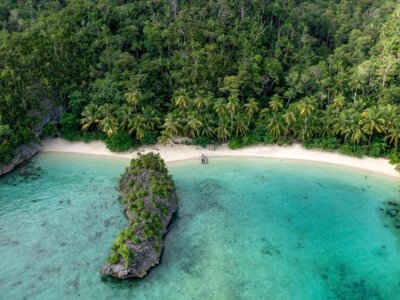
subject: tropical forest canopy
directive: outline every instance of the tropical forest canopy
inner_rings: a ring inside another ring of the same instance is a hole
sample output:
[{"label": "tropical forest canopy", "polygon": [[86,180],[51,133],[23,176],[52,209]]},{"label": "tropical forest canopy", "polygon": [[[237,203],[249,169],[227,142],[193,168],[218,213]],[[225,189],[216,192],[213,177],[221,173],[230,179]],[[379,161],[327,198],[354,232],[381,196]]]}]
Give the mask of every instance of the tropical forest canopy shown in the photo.
[{"label": "tropical forest canopy", "polygon": [[177,136],[192,138],[199,144],[228,141],[232,148],[254,143],[286,143],[299,140],[305,145],[382,156],[397,152],[400,140],[400,6],[397,0],[361,0],[357,1],[297,0],[140,0],[134,1],[112,0],[38,0],[22,1],[2,0],[0,6],[0,163],[5,163],[12,158],[18,146],[37,139],[34,129],[39,120],[36,113],[49,101],[55,106],[62,106],[66,109],[58,124],[49,123],[41,134],[52,134],[59,130],[62,137],[70,139],[104,139],[112,150],[124,150],[133,145],[168,141]]}]

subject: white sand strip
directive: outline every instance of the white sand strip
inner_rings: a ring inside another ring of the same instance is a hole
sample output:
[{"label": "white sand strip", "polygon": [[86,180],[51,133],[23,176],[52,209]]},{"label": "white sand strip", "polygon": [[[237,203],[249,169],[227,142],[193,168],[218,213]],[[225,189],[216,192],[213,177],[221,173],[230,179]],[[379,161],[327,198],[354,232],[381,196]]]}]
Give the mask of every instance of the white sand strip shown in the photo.
[{"label": "white sand strip", "polygon": [[104,143],[99,141],[87,143],[81,142],[71,142],[58,138],[44,140],[41,152],[55,152],[76,153],[128,158],[135,158],[138,152],[157,152],[167,162],[191,159],[200,159],[201,153],[209,157],[233,156],[250,157],[260,157],[282,159],[289,159],[311,161],[341,165],[374,172],[393,177],[399,178],[399,173],[395,170],[395,166],[390,164],[387,159],[379,158],[371,158],[367,157],[361,158],[352,157],[340,154],[315,150],[308,150],[303,148],[298,144],[283,147],[279,146],[263,145],[252,146],[236,150],[231,150],[225,145],[219,147],[215,150],[204,149],[198,146],[182,145],[165,146],[159,145],[142,147],[131,152],[115,153],[107,149]]}]

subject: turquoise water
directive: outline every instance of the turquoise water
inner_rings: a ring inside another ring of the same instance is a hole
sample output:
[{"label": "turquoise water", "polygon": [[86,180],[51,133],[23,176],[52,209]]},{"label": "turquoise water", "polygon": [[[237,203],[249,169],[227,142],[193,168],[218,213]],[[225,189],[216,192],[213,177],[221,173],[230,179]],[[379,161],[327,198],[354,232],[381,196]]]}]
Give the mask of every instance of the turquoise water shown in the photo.
[{"label": "turquoise water", "polygon": [[380,211],[384,201],[399,199],[396,181],[377,175],[333,166],[301,162],[247,158],[226,158],[212,159],[209,165],[201,165],[196,161],[173,163],[169,167],[176,183],[181,206],[166,241],[166,248],[160,265],[151,271],[145,279],[121,281],[101,277],[98,272],[109,253],[109,248],[117,233],[126,223],[115,190],[117,180],[128,160],[60,154],[40,154],[31,163],[0,179],[0,299],[397,299],[400,291],[400,234],[390,227]]}]

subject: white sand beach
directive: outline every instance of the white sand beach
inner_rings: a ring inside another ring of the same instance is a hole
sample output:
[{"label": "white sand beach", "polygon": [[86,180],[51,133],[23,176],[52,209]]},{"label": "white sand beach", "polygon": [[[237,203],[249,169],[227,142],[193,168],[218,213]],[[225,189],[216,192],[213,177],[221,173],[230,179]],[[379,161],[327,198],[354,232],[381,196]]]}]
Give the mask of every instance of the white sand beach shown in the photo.
[{"label": "white sand beach", "polygon": [[389,163],[388,159],[378,158],[371,158],[367,157],[361,158],[352,157],[336,153],[319,151],[320,150],[308,150],[303,148],[297,144],[289,146],[259,145],[244,148],[236,150],[231,150],[225,145],[216,148],[215,150],[205,149],[199,146],[175,144],[173,146],[169,145],[160,145],[141,147],[131,152],[115,153],[110,151],[103,142],[99,141],[87,143],[81,142],[70,142],[59,138],[44,140],[42,145],[41,152],[55,152],[76,153],[126,158],[133,158],[137,156],[137,152],[147,153],[148,152],[157,152],[167,162],[194,159],[200,159],[201,154],[205,154],[208,157],[221,157],[225,156],[234,157],[259,157],[281,159],[288,159],[312,161],[340,165],[379,173],[387,176],[399,178],[399,173],[395,170],[395,166]]}]

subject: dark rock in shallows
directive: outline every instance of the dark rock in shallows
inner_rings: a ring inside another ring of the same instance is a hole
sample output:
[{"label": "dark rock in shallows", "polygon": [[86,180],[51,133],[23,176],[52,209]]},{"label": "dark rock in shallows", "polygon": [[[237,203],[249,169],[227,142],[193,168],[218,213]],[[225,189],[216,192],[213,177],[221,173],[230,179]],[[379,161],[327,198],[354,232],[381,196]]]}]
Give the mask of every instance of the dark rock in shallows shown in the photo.
[{"label": "dark rock in shallows", "polygon": [[400,212],[396,209],[387,209],[386,212],[387,215],[391,217],[394,217]]}]

